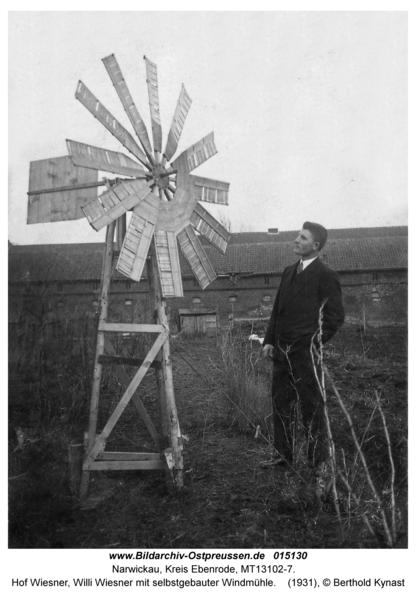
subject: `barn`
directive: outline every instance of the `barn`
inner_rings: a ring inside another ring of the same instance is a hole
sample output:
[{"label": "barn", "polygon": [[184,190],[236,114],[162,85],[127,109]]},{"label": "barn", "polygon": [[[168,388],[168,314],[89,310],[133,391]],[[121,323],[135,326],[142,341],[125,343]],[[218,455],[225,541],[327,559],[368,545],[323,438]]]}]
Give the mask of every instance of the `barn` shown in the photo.
[{"label": "barn", "polygon": [[[186,261],[181,256],[184,297],[168,299],[172,329],[184,330],[184,335],[213,335],[217,329],[236,322],[265,323],[270,313],[283,270],[288,265],[294,262],[293,241],[298,232],[293,231],[279,232],[274,228],[268,232],[233,233],[225,255],[205,243],[206,252],[218,275],[217,279],[202,292]],[[51,244],[45,245],[9,246],[9,325],[12,331],[40,325],[51,331],[51,335],[59,335],[60,323],[69,319],[75,324],[96,317],[104,244]],[[407,226],[329,230],[328,241],[321,254],[321,260],[340,273],[347,323],[360,324],[376,327],[391,326],[405,326],[407,322],[407,287],[408,281]],[[137,283],[114,271],[110,299],[110,319],[120,322],[150,321],[146,275]]]}]

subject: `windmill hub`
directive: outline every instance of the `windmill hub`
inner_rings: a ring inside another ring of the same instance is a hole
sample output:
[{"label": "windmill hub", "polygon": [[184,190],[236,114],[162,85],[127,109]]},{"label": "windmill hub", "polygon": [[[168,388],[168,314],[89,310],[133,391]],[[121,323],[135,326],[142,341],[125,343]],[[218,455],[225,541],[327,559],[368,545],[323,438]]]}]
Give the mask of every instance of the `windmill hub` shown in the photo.
[{"label": "windmill hub", "polygon": [[157,164],[153,166],[152,171],[153,177],[156,184],[159,188],[163,189],[167,189],[167,188],[169,184],[169,178],[170,177],[166,176],[167,170],[167,169],[160,164]]}]

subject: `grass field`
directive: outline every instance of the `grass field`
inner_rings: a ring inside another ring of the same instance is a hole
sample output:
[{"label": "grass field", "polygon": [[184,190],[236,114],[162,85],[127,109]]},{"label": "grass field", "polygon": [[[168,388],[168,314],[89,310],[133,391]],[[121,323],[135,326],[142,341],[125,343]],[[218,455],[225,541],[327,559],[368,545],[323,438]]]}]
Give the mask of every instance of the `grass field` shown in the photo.
[{"label": "grass field", "polygon": [[[91,504],[82,507],[70,491],[68,475],[68,445],[82,440],[88,410],[92,347],[90,338],[64,336],[59,348],[37,345],[30,350],[14,347],[10,349],[9,402],[9,547],[14,548],[358,548],[407,547],[407,331],[400,329],[359,330],[345,326],[325,349],[324,360],[334,387],[327,378],[326,387],[328,413],[335,445],[337,502],[333,502],[333,489],[327,498],[318,500],[303,452],[303,437],[298,436],[294,469],[265,471],[258,464],[270,456],[270,363],[260,358],[260,346],[248,343],[246,333],[224,334],[216,340],[172,340],[175,391],[182,432],[186,437],[184,452],[184,489],[181,494],[168,494],[162,472],[106,472],[93,474],[90,487]],[[152,449],[152,442],[130,406],[109,439],[107,450]],[[122,391],[110,368],[106,368],[103,381],[99,427],[105,423]],[[140,395],[150,414],[157,419],[156,384],[151,372],[144,380]],[[358,446],[354,443],[349,418],[353,424]],[[130,340],[132,354],[139,349]]]}]

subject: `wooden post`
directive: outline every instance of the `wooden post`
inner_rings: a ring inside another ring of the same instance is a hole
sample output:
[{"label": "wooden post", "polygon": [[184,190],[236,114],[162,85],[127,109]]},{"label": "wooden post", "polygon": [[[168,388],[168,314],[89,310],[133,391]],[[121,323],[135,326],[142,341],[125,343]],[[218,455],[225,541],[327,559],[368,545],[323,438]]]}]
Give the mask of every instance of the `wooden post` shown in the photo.
[{"label": "wooden post", "polygon": [[[98,357],[104,353],[105,337],[105,333],[99,330],[100,325],[106,322],[108,315],[108,300],[112,268],[114,234],[116,222],[114,221],[107,226],[105,249],[102,272],[100,295],[99,318],[99,326],[97,331],[96,352],[95,356],[90,408],[88,432],[85,442],[85,450],[84,457],[88,456],[90,451],[94,445],[97,425],[99,397],[102,373],[102,364],[98,362]],[[80,500],[85,499],[88,493],[89,479],[90,475],[89,471],[84,470],[81,477],[80,494]]]},{"label": "wooden post", "polygon": [[[183,464],[181,444],[181,437],[178,417],[175,400],[169,338],[169,335],[163,344],[161,352],[163,387],[160,394],[162,426],[167,427],[170,444],[171,449],[172,447],[175,472],[175,481],[177,489],[183,488]],[[156,259],[156,251],[154,237],[150,246],[149,257],[147,263],[147,268],[150,291],[155,305],[158,322],[169,332],[169,325],[166,310],[166,301],[161,295],[161,290],[158,269]]]},{"label": "wooden post", "polygon": [[[157,307],[162,300],[161,289],[155,254],[154,239],[151,244],[149,254],[147,258],[146,265],[150,298],[151,314],[153,319],[157,322]],[[164,382],[162,367],[162,350],[160,350],[156,357],[160,364],[160,368],[156,368],[155,371],[159,397],[159,417],[162,439],[162,445],[165,449],[169,444],[169,425],[168,416],[166,408]]]},{"label": "wooden post", "polygon": [[[152,317],[156,323],[158,321],[157,308],[162,300],[161,283],[157,263],[155,243],[153,236],[146,262],[151,311]],[[162,451],[170,445],[169,432],[169,422],[165,397],[165,392],[163,372],[161,367],[155,370],[157,384],[159,397],[159,418],[162,440]],[[162,350],[160,350],[156,358],[162,364]],[[162,189],[158,190],[160,199],[163,199]]]}]

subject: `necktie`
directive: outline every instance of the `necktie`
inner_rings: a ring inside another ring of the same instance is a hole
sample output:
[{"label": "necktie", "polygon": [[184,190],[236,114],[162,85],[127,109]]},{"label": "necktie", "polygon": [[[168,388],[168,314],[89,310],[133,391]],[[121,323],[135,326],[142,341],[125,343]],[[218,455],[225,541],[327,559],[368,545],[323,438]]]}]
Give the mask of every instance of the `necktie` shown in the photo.
[{"label": "necktie", "polygon": [[297,274],[300,274],[303,270],[303,263],[304,262],[300,261],[297,267]]}]

